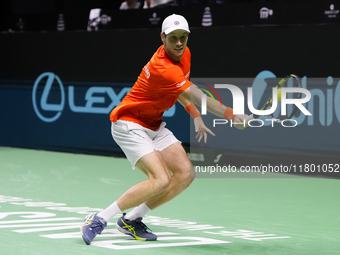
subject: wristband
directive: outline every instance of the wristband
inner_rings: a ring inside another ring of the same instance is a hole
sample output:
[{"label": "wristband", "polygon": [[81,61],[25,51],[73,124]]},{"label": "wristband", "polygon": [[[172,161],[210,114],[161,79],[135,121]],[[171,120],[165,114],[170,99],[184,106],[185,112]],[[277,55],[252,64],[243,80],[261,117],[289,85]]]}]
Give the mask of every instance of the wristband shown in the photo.
[{"label": "wristband", "polygon": [[190,105],[186,106],[185,109],[191,116],[193,118],[195,118],[201,115],[197,108],[196,107],[193,103],[190,103]]},{"label": "wristband", "polygon": [[229,107],[227,107],[224,113],[224,118],[228,120],[234,120],[235,115],[233,113],[233,109]]}]

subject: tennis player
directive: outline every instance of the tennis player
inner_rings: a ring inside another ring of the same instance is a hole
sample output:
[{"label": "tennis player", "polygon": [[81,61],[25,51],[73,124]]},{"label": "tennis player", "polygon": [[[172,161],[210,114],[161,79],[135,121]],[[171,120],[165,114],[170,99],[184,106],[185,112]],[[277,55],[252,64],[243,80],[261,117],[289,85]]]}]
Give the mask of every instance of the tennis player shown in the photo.
[{"label": "tennis player", "polygon": [[[195,176],[194,170],[181,144],[169,129],[165,127],[166,123],[162,119],[163,113],[179,101],[188,112],[192,116],[199,141],[203,138],[206,143],[208,133],[214,136],[213,132],[205,126],[195,104],[201,105],[202,91],[189,81],[191,61],[191,54],[187,46],[189,29],[186,19],[182,16],[174,14],[167,17],[162,24],[161,39],[163,43],[145,66],[133,87],[123,100],[120,105],[111,112],[110,117],[112,124],[111,132],[114,140],[123,150],[133,169],[138,168],[147,175],[148,179],[137,184],[129,189],[104,211],[88,215],[80,229],[83,238],[86,244],[90,244],[96,235],[100,234],[114,216],[134,207],[130,212],[122,214],[115,225],[118,230],[139,240],[148,241],[156,240],[157,236],[150,231],[142,221],[142,217],[151,211],[174,198],[189,186]],[[247,115],[233,115],[233,109],[216,103],[208,96],[207,101],[207,110],[220,117],[237,122],[242,122]],[[243,123],[235,126],[240,129],[244,128]]]}]

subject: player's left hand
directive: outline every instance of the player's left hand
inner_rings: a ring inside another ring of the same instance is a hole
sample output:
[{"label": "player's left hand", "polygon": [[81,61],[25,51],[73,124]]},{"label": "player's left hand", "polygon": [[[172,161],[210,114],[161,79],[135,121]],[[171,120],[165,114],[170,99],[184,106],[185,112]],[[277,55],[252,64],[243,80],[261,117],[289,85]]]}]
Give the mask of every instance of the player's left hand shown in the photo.
[{"label": "player's left hand", "polygon": [[[233,122],[234,125],[237,129],[242,130],[246,128],[247,126],[248,128],[248,122],[244,123],[244,119],[249,116],[245,114],[241,114],[239,115],[235,115]],[[239,124],[236,124],[237,123]]]},{"label": "player's left hand", "polygon": [[201,116],[197,116],[199,117],[194,118],[195,132],[197,132],[196,139],[198,138],[198,141],[199,143],[204,136],[204,143],[208,142],[207,141],[207,133],[211,134],[212,136],[216,136],[215,135],[210,129],[206,127],[203,121]]}]

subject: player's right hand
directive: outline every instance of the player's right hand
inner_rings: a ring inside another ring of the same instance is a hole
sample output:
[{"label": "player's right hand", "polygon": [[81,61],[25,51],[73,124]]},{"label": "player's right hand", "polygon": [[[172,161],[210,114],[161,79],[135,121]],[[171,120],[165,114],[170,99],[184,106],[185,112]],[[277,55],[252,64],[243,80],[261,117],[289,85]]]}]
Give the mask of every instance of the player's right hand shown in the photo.
[{"label": "player's right hand", "polygon": [[248,128],[248,123],[243,121],[245,120],[244,119],[249,116],[245,114],[241,114],[239,115],[235,115],[233,122],[234,125],[237,129],[242,130],[246,128],[247,126]]}]

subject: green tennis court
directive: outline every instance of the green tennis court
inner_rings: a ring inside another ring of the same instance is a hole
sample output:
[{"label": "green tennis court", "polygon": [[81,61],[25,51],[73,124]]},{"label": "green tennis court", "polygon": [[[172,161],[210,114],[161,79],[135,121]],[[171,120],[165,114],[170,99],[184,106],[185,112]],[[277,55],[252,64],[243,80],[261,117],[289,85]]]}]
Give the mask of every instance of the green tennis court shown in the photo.
[{"label": "green tennis court", "polygon": [[219,254],[273,255],[296,254],[303,255],[340,254],[340,207],[339,202],[340,188],[338,179],[330,179],[295,177],[290,179],[288,175],[276,174],[278,178],[197,178],[186,191],[174,200],[152,212],[144,221],[160,238],[155,242],[139,242],[119,233],[115,228],[114,221],[93,242],[91,246],[86,246],[79,234],[79,226],[87,214],[107,207],[132,185],[146,178],[139,170],[132,171],[127,159],[110,157],[0,147],[0,244],[1,254],[29,255],[54,254]]}]

